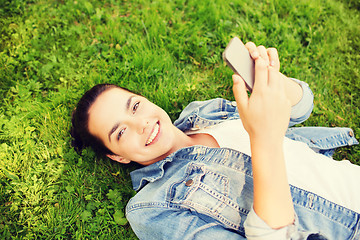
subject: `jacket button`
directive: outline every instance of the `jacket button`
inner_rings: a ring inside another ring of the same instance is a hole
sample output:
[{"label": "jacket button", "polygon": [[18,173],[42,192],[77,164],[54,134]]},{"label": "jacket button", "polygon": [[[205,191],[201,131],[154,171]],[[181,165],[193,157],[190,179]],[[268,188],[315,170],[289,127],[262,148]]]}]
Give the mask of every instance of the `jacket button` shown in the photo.
[{"label": "jacket button", "polygon": [[193,183],[193,181],[194,180],[190,179],[186,181],[185,185],[188,187],[190,187]]},{"label": "jacket button", "polygon": [[234,108],[235,107],[237,106],[237,102],[236,101],[232,101],[231,104]]},{"label": "jacket button", "polygon": [[349,131],[349,136],[351,137],[355,136],[354,135],[353,131]]}]

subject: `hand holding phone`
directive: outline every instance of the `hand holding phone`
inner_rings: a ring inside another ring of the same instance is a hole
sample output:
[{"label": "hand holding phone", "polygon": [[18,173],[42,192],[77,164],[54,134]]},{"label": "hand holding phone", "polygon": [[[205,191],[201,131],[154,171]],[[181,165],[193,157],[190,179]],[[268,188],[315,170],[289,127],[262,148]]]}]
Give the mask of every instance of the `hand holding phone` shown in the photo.
[{"label": "hand holding phone", "polygon": [[223,58],[226,63],[236,74],[240,75],[243,80],[244,80],[249,91],[252,91],[254,83],[255,76],[254,71],[254,61],[250,55],[249,51],[238,37],[234,37],[229,43],[223,53]]}]

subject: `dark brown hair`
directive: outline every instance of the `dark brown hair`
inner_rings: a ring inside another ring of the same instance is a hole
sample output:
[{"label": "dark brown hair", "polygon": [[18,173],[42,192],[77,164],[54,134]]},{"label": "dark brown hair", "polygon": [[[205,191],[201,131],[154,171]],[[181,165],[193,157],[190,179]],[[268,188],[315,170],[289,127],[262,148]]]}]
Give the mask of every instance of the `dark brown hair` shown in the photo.
[{"label": "dark brown hair", "polygon": [[89,110],[99,96],[104,92],[110,89],[115,88],[119,88],[131,92],[133,92],[125,88],[112,84],[98,84],[93,87],[84,94],[79,101],[72,115],[72,126],[70,131],[72,138],[72,143],[71,143],[75,150],[79,153],[86,147],[90,147],[94,150],[96,154],[102,156],[108,154],[113,154],[110,149],[107,148],[101,139],[93,135],[89,131],[88,125],[89,119]]}]

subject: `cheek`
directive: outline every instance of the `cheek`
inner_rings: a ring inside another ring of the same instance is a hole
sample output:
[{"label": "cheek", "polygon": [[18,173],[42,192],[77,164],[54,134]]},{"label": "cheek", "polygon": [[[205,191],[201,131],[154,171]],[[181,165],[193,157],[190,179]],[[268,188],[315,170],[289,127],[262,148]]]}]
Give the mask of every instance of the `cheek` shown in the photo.
[{"label": "cheek", "polygon": [[136,136],[130,134],[127,136],[122,136],[125,138],[117,142],[116,139],[111,145],[110,150],[114,152],[116,154],[125,157],[132,154],[133,152],[133,154],[140,148],[139,139],[136,139]]}]

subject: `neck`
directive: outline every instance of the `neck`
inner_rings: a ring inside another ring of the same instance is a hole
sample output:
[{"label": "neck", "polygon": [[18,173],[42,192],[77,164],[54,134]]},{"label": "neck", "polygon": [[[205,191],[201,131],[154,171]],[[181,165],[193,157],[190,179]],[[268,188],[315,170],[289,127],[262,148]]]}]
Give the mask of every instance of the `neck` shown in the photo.
[{"label": "neck", "polygon": [[178,129],[176,129],[176,135],[177,135],[175,144],[171,150],[165,154],[143,165],[149,165],[155,162],[159,161],[163,159],[182,148],[189,147],[197,145],[200,145],[214,148],[218,148],[219,146],[217,142],[211,135],[203,133],[194,134],[188,135]]},{"label": "neck", "polygon": [[196,145],[201,145],[209,147],[216,148],[220,147],[215,138],[212,136],[208,134],[204,133],[199,133],[188,135],[187,135],[183,132],[179,130],[180,132],[179,136],[182,138],[179,137],[179,141],[176,141],[180,144],[178,145],[179,147],[175,150],[179,150],[180,148],[193,146]]}]

